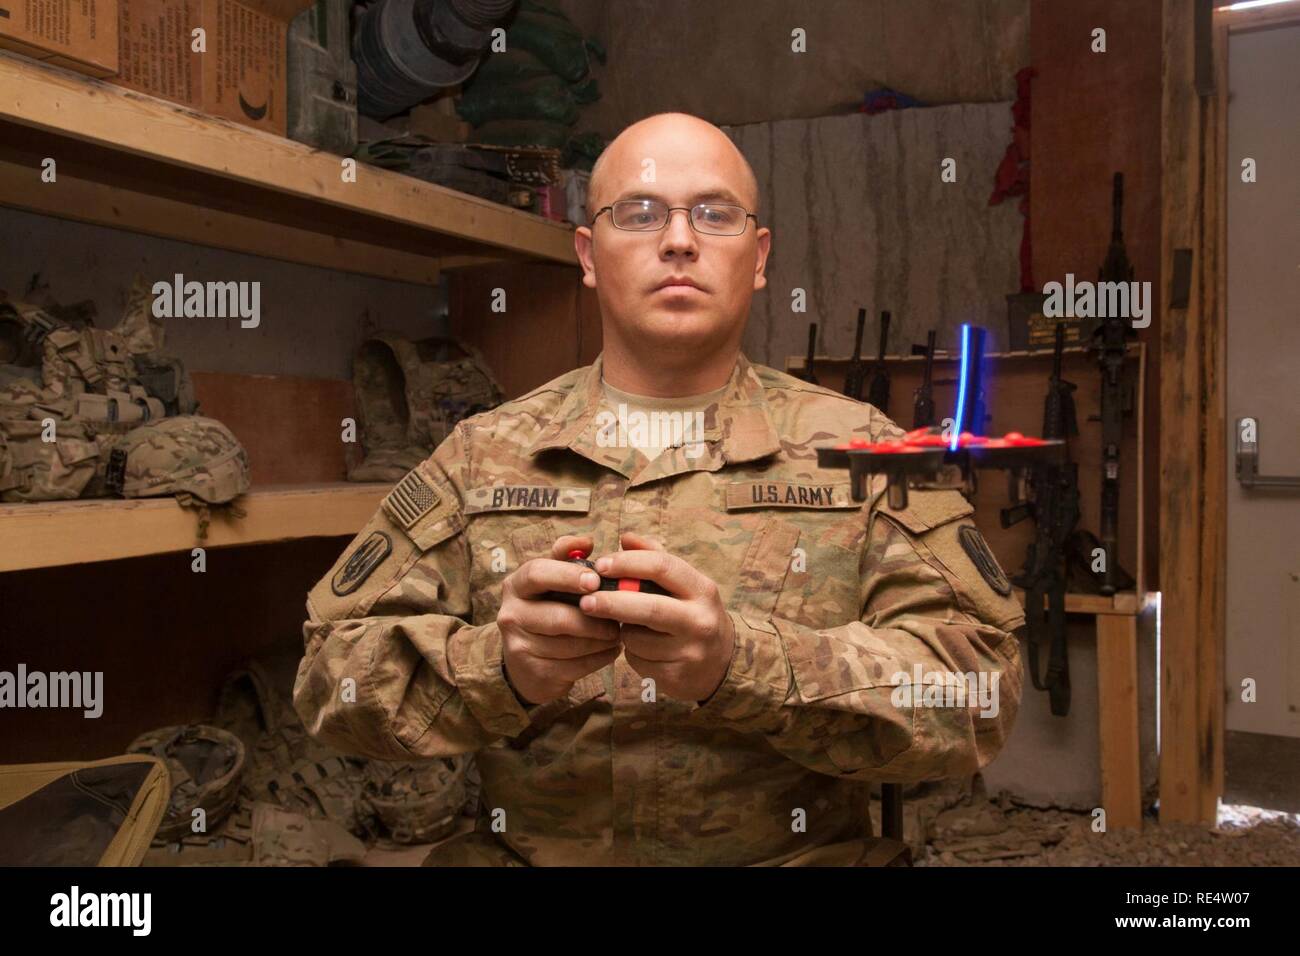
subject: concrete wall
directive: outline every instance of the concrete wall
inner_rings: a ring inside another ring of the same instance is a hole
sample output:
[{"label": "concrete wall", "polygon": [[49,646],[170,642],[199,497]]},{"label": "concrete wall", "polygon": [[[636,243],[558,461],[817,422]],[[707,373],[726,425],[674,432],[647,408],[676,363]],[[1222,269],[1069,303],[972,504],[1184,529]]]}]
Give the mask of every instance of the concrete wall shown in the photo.
[{"label": "concrete wall", "polygon": [[[608,64],[594,68],[604,97],[584,109],[580,126],[610,137],[630,122],[656,112],[681,109],[718,123],[735,125],[833,114],[855,109],[868,89],[887,86],[931,104],[1000,101],[1015,97],[1014,73],[1029,60],[1029,0],[819,0],[794,4],[786,0],[617,0],[552,0],[588,35],[596,37],[608,50]],[[793,29],[806,31],[806,53],[791,51]]]}]

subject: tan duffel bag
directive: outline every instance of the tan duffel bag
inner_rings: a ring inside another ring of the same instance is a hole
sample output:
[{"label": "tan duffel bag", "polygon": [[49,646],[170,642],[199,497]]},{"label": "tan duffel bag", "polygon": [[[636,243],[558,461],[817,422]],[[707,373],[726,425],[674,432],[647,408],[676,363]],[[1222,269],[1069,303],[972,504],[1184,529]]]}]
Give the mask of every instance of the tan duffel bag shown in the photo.
[{"label": "tan duffel bag", "polygon": [[96,761],[78,761],[0,766],[0,866],[139,866],[162,820],[171,790],[167,767],[159,758],[143,755],[124,755]]}]

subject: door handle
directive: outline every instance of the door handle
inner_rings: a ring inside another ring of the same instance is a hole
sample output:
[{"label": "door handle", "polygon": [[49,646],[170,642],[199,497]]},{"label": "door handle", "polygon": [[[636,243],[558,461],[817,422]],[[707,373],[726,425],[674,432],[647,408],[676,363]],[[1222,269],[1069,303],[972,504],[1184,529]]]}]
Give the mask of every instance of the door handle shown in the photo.
[{"label": "door handle", "polygon": [[1259,474],[1259,428],[1257,419],[1250,417],[1237,419],[1236,458],[1236,478],[1244,488],[1273,488],[1300,489],[1300,476],[1269,476]]}]

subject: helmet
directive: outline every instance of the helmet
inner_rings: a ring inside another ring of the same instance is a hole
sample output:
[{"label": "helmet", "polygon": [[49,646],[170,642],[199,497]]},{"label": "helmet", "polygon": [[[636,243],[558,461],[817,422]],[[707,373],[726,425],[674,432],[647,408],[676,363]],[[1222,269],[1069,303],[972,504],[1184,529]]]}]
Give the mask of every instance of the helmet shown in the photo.
[{"label": "helmet", "polygon": [[156,842],[170,842],[192,834],[195,809],[202,809],[206,815],[205,832],[211,832],[226,818],[238,798],[240,778],[245,763],[245,747],[238,737],[226,731],[207,725],[196,724],[164,727],[142,734],[128,746],[127,752],[149,754],[165,760],[170,776],[170,797],[164,817],[155,837]]},{"label": "helmet", "polygon": [[450,833],[467,799],[465,770],[468,757],[457,757],[417,763],[370,760],[365,765],[364,798],[396,843],[422,843],[436,841]]},{"label": "helmet", "polygon": [[250,483],[248,459],[245,450],[226,426],[213,419],[192,415],[166,418],[134,428],[117,443],[112,452],[116,462],[110,465],[110,473],[122,469],[110,482],[120,482],[120,492],[128,498],[167,495],[190,495],[208,504],[226,503],[248,490]]}]

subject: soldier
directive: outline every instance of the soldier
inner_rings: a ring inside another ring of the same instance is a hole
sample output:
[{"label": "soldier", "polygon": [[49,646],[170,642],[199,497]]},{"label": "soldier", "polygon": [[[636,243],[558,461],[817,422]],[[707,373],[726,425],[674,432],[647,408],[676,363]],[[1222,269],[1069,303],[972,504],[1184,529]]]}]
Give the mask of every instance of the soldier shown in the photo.
[{"label": "soldier", "polygon": [[[915,490],[906,509],[890,510],[879,484],[864,504],[851,500],[847,473],[819,469],[815,448],[853,438],[886,439],[902,431],[872,407],[747,360],[739,350],[752,294],[763,286],[771,233],[759,225],[756,179],[738,150],[717,127],[685,114],[660,114],[632,125],[610,144],[592,172],[587,225],[574,238],[587,286],[598,291],[605,349],[592,365],[572,371],[499,408],[463,420],[427,461],[408,474],[309,597],[305,655],[295,686],[294,702],[309,731],[337,748],[377,758],[407,760],[476,752],[483,783],[478,826],[432,850],[427,864],[794,864],[862,861],[871,842],[867,785],[970,775],[997,755],[1013,722],[1021,695],[1020,610],[958,492]],[[667,595],[598,590],[597,574],[565,559],[572,550],[588,551],[602,576],[655,582]],[[545,597],[549,591],[581,595],[578,607]],[[993,688],[983,697],[953,693],[955,689]]]}]

